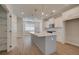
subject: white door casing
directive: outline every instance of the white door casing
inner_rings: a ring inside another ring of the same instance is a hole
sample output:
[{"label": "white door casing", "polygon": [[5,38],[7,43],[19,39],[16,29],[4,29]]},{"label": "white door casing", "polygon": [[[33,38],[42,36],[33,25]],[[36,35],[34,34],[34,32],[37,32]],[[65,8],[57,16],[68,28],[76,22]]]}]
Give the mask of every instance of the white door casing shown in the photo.
[{"label": "white door casing", "polygon": [[17,32],[17,20],[15,19],[17,19],[15,15],[8,13],[8,17],[7,24],[8,25],[7,32],[8,30],[7,37],[8,37],[7,42],[7,50],[8,52],[13,49],[16,45]]}]

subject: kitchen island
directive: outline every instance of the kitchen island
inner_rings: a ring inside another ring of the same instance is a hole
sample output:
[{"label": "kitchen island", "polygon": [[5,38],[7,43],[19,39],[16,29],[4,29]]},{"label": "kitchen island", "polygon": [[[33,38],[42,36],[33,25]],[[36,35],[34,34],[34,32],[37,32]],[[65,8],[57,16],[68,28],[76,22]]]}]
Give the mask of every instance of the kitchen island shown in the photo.
[{"label": "kitchen island", "polygon": [[[22,42],[16,41],[19,42],[20,46],[21,47],[25,47],[23,46],[27,47],[27,45],[30,46],[29,50],[32,50],[30,49],[32,46],[32,44],[35,44],[43,54],[48,54],[46,55],[50,54],[54,54],[52,53],[56,52],[56,33],[55,32],[51,33],[45,32],[37,33],[33,33],[26,32],[18,34],[18,40],[20,40]],[[21,48],[23,49],[21,50],[27,50],[25,49]],[[22,43],[22,44],[21,45],[21,43]],[[24,53],[25,53],[25,52],[24,51]]]},{"label": "kitchen island", "polygon": [[32,37],[31,37],[33,42],[40,50],[43,54],[54,54],[52,53],[56,52],[56,33],[55,32],[51,33],[43,32],[41,33],[32,33]]}]

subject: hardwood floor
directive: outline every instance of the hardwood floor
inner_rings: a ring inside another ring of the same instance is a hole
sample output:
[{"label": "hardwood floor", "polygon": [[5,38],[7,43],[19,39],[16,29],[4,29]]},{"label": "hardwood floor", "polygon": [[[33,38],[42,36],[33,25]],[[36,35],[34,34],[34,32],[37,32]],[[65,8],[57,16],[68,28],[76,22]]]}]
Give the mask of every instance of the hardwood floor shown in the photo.
[{"label": "hardwood floor", "polygon": [[[17,41],[17,46],[11,51],[7,53],[4,51],[5,52],[0,52],[0,55],[45,55],[38,49],[39,48],[35,46],[37,45],[32,44],[32,47],[31,44],[33,42],[29,42],[32,40],[28,39],[26,40],[22,38],[19,38]],[[58,42],[56,43],[57,45],[57,49],[56,53],[50,54],[53,55],[79,55],[79,47],[74,46],[69,44],[62,44]]]},{"label": "hardwood floor", "polygon": [[79,55],[79,47],[68,44],[62,44],[57,42],[57,54],[62,55]]}]

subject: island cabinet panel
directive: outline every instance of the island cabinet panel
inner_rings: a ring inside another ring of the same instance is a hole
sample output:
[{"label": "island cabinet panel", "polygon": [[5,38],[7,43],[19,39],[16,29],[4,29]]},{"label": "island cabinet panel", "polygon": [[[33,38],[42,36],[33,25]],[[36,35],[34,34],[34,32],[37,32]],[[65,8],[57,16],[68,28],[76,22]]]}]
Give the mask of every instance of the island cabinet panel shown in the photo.
[{"label": "island cabinet panel", "polygon": [[52,35],[52,34],[47,36],[43,36],[45,35],[41,36],[34,34],[32,34],[32,40],[33,42],[39,49],[43,54],[51,54],[55,52],[56,52],[56,35]]}]

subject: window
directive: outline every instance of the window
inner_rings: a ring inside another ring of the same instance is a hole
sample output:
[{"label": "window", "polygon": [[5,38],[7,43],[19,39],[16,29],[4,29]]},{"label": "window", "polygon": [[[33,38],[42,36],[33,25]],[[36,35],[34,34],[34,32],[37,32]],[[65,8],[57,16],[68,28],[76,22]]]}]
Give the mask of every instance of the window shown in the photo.
[{"label": "window", "polygon": [[30,21],[25,21],[24,24],[24,31],[28,31],[29,32],[34,33],[35,31],[34,23]]}]

